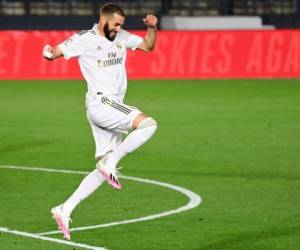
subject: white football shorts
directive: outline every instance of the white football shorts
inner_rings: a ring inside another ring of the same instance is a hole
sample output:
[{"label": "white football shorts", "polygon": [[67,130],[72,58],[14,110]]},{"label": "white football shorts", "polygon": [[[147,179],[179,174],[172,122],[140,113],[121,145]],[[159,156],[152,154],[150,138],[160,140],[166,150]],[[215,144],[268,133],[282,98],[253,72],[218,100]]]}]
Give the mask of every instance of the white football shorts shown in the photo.
[{"label": "white football shorts", "polygon": [[142,112],[136,108],[119,102],[111,96],[108,97],[99,93],[94,100],[90,101],[87,105],[87,117],[91,126],[93,135],[95,142],[96,147],[95,158],[103,156],[110,151],[115,150],[118,145],[122,142],[122,135],[128,133],[128,130],[131,130],[133,121],[136,117],[138,115]]}]

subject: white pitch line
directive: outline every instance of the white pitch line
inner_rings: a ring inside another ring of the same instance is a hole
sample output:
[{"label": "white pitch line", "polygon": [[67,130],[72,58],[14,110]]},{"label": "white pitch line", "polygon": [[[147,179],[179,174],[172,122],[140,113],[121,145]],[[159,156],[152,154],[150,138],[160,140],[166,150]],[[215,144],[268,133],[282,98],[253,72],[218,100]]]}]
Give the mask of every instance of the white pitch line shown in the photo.
[{"label": "white pitch line", "polygon": [[86,249],[95,250],[107,250],[106,248],[98,247],[80,243],[78,243],[70,241],[62,240],[48,237],[26,232],[24,232],[16,230],[12,230],[8,228],[6,228],[0,227],[0,232],[16,235],[26,237],[32,238],[40,240],[54,242],[59,244],[63,244]]},{"label": "white pitch line", "polygon": [[[151,220],[171,215],[178,213],[180,213],[193,208],[197,206],[201,203],[201,197],[193,192],[185,188],[162,182],[151,180],[134,177],[128,176],[122,176],[123,179],[133,180],[135,181],[147,183],[165,187],[177,191],[187,196],[190,200],[188,204],[182,207],[180,207],[176,209],[163,212],[158,214],[150,215],[143,217],[126,220],[119,221],[103,224],[94,225],[81,227],[73,228],[69,231],[80,231],[94,229],[114,226],[118,225],[134,223],[138,222]],[[39,235],[48,235],[60,233],[61,232],[57,230],[55,231],[45,232],[43,233],[39,233]]]},{"label": "white pitch line", "polygon": [[86,171],[82,171],[66,170],[56,169],[46,168],[34,167],[16,166],[4,165],[0,165],[0,168],[5,169],[25,170],[31,171],[48,172],[60,173],[73,174],[77,174],[82,175],[90,173]]},{"label": "white pitch line", "polygon": [[[119,221],[103,224],[94,225],[81,227],[73,228],[69,231],[80,231],[113,226],[118,225],[133,223],[151,220],[183,212],[193,208],[197,206],[202,202],[201,197],[197,194],[185,188],[171,184],[158,181],[128,176],[122,176],[121,178],[140,182],[152,184],[169,188],[185,195],[189,198],[189,202],[184,206],[180,207],[176,209],[167,211],[157,214],[150,215],[143,217],[126,220]],[[88,172],[82,171],[67,170],[63,170],[43,168],[20,167],[18,166],[0,166],[0,168],[13,169],[18,169],[32,171],[36,171],[53,172],[71,174],[88,174]],[[38,235],[46,235],[57,234],[61,231],[56,230],[54,231],[46,232],[35,234]]]}]

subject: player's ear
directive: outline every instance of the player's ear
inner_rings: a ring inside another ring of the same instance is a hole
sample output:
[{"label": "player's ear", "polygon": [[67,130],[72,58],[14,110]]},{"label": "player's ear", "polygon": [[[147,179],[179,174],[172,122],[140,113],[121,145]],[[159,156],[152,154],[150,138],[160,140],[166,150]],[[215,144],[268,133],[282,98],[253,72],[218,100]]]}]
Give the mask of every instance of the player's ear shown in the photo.
[{"label": "player's ear", "polygon": [[107,20],[106,16],[105,15],[101,15],[100,18],[100,22],[103,24],[105,24]]}]

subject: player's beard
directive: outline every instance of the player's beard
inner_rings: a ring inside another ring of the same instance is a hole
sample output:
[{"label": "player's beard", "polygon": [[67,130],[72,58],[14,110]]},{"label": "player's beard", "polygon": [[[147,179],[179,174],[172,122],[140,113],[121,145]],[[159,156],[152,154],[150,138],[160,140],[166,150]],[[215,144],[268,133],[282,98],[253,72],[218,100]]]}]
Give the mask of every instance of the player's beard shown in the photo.
[{"label": "player's beard", "polygon": [[113,41],[114,40],[116,36],[116,32],[114,30],[110,30],[109,27],[108,22],[106,22],[103,28],[104,33],[106,38],[111,41]]}]

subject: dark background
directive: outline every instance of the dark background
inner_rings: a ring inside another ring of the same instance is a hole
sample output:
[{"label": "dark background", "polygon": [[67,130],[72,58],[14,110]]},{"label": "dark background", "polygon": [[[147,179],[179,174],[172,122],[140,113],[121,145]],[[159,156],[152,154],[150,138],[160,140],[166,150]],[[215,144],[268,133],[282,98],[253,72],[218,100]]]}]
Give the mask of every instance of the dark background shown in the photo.
[{"label": "dark background", "polygon": [[[189,0],[185,1],[179,0],[149,0],[143,1],[139,0],[131,1],[122,1],[109,1],[120,5],[124,10],[127,15],[125,29],[145,29],[142,18],[146,14],[154,14],[160,17],[165,15],[170,16],[261,16],[264,25],[272,25],[278,28],[300,28],[300,0],[197,0]],[[46,30],[53,29],[57,30],[74,29],[88,29],[92,27],[93,23],[97,22],[99,9],[107,1],[91,0],[90,1],[70,0],[63,1],[59,0],[49,0],[45,1],[33,0],[14,1],[8,0],[2,0],[0,3],[0,29],[4,30],[19,29],[27,30],[38,29]]]}]

